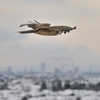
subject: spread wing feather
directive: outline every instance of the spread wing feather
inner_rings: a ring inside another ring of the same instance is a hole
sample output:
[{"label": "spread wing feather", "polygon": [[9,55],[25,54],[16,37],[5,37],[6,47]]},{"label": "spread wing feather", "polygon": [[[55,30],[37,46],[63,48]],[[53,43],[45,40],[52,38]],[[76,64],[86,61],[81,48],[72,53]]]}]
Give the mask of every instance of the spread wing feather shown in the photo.
[{"label": "spread wing feather", "polygon": [[27,26],[33,29],[36,29],[37,28],[37,24],[33,23],[29,24],[21,24],[19,27]]},{"label": "spread wing feather", "polygon": [[49,28],[54,29],[58,31],[59,31],[59,33],[65,32],[64,33],[68,32],[68,34],[71,30],[76,29],[76,27],[72,28],[73,27],[63,26],[53,26]]},{"label": "spread wing feather", "polygon": [[[36,23],[32,22],[28,24],[22,24],[18,27],[27,26],[35,30],[39,29],[40,28],[45,28],[50,27],[50,24],[48,23],[40,23],[35,20],[35,22],[38,22]],[[30,21],[29,20],[29,22],[30,22]]]}]

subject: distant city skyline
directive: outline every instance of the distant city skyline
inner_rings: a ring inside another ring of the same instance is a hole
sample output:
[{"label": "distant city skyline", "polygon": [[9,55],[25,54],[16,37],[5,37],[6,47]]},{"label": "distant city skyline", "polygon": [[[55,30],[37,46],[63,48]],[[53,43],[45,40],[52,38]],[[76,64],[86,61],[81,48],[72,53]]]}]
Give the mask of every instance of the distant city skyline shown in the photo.
[{"label": "distant city skyline", "polygon": [[[0,72],[9,72],[7,73],[12,72],[18,72],[23,71],[21,72],[25,71],[29,72],[33,71],[36,72],[34,71],[39,72],[43,72],[41,73],[50,72],[55,72],[57,70],[58,72],[58,69],[60,73],[60,71],[63,72],[71,72],[69,71],[74,72],[72,71],[78,72],[76,71],[81,72],[90,72],[91,73],[100,72],[99,70],[94,70],[95,68],[95,66],[89,65],[91,66],[87,66],[88,70],[87,69],[85,70],[81,68],[79,67],[81,66],[74,66],[73,68],[72,64],[70,67],[70,64],[68,65],[65,64],[67,63],[63,64],[63,70],[62,68],[62,64],[58,66],[56,65],[57,66],[52,65],[54,64],[48,65],[46,63],[42,62],[42,63],[41,62],[39,66],[39,64],[35,66],[34,65],[32,66],[33,65],[27,66],[17,66],[19,68],[16,68],[16,66],[11,66],[7,66],[1,69]],[[45,67],[42,67],[41,64],[45,63],[43,64],[45,64]],[[51,71],[50,69],[49,66],[50,67],[52,67]]]}]

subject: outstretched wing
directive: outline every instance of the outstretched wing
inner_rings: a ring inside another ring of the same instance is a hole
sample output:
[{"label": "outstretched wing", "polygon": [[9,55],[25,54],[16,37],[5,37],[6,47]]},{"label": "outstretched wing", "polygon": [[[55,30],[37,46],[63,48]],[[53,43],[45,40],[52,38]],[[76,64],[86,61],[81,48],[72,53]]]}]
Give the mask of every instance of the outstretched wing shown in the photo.
[{"label": "outstretched wing", "polygon": [[63,26],[54,26],[50,27],[51,29],[59,31],[60,35],[63,31],[65,35],[66,31],[67,32],[69,33],[71,30],[76,29],[76,26],[72,28],[73,27]]},{"label": "outstretched wing", "polygon": [[27,21],[30,23],[26,24],[21,24],[19,27],[27,26],[32,28],[35,29],[37,24],[41,24],[37,21],[35,19],[34,22],[31,21]]},{"label": "outstretched wing", "polygon": [[31,27],[29,28],[36,29],[37,28],[37,24],[35,23],[31,23],[27,24],[22,24],[18,27],[26,26]]},{"label": "outstretched wing", "polygon": [[32,23],[28,24],[22,24],[18,27],[27,26],[35,30],[39,29],[40,28],[45,28],[50,27],[50,24],[48,23],[40,23],[38,24]]},{"label": "outstretched wing", "polygon": [[39,23],[38,21],[34,20],[36,22],[27,21],[31,23],[27,24],[22,24],[18,27],[27,26],[35,30],[39,29],[40,28],[45,28],[50,27],[50,24],[48,23]]}]

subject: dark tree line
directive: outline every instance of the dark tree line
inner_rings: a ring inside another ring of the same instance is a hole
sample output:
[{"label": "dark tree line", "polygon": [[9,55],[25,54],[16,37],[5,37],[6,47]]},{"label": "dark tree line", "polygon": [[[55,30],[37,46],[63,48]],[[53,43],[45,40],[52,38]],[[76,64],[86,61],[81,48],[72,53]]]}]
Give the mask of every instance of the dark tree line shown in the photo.
[{"label": "dark tree line", "polygon": [[[68,89],[79,89],[77,90],[81,89],[92,90],[96,90],[96,91],[100,90],[100,82],[99,82],[96,84],[88,84],[88,85],[84,83],[81,83],[75,82],[72,84],[71,85],[70,81],[66,80],[63,86],[62,87],[62,82],[59,80],[56,80],[52,81],[52,88],[51,86],[52,91],[56,91]],[[41,85],[41,89],[40,90],[48,89],[47,88],[48,83],[47,85],[46,82],[43,81]]]}]

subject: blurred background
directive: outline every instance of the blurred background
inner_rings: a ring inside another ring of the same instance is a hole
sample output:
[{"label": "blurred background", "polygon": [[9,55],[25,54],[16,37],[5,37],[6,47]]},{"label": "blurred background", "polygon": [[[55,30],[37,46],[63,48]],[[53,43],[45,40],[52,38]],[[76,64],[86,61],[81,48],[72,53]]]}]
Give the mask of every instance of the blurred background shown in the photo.
[{"label": "blurred background", "polygon": [[[83,0],[0,0],[0,100],[26,100],[41,99],[46,100],[51,99],[58,100],[78,100],[82,99],[89,100],[99,100],[100,96],[100,37],[100,0],[94,0],[96,1],[90,0],[85,1]],[[42,23],[50,23],[52,26],[57,25],[64,25],[72,27],[76,26],[78,28],[69,33],[56,36],[43,36],[35,34],[27,34],[23,35],[18,33],[18,31],[29,29],[26,27],[18,28],[22,24],[28,23],[28,21],[32,21],[36,20]]]}]

